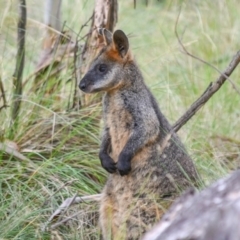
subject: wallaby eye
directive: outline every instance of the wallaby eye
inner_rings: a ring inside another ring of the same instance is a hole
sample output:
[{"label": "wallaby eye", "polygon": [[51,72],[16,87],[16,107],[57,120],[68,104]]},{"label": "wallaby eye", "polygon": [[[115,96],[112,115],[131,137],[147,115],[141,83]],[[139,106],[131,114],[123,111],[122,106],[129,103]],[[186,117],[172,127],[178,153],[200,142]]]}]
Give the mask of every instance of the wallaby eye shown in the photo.
[{"label": "wallaby eye", "polygon": [[103,73],[107,71],[107,65],[105,64],[100,64],[100,66],[99,64],[97,68],[99,72]]}]

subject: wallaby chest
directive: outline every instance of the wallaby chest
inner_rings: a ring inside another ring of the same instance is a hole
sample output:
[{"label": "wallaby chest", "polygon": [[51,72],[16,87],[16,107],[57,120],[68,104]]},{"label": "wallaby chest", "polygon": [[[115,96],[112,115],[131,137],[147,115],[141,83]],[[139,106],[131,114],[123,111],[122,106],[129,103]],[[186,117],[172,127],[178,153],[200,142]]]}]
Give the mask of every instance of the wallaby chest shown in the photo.
[{"label": "wallaby chest", "polygon": [[106,126],[109,130],[109,132],[111,140],[111,157],[117,162],[118,157],[123,148],[127,142],[128,139],[132,129],[133,121],[132,115],[126,107],[124,101],[121,96],[120,94],[116,93],[114,94],[107,94],[105,95],[104,104],[104,117]]}]

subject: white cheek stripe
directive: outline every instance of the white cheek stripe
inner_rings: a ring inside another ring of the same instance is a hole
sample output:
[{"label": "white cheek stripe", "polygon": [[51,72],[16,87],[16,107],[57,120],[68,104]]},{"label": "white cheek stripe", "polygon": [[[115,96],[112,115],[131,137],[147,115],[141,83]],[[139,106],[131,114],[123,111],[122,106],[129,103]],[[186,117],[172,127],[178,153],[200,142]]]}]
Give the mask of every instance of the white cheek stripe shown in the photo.
[{"label": "white cheek stripe", "polygon": [[114,81],[115,72],[116,71],[112,70],[108,72],[103,78],[98,80],[99,81],[96,81],[92,87],[93,90],[97,90],[97,89],[106,87],[107,86]]}]

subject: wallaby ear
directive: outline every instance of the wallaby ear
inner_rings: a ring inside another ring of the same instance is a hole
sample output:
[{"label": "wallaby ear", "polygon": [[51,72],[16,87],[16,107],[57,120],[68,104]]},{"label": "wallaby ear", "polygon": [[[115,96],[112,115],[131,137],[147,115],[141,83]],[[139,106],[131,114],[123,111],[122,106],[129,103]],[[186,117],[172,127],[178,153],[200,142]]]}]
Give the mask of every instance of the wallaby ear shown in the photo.
[{"label": "wallaby ear", "polygon": [[112,33],[106,29],[104,28],[99,28],[98,30],[98,34],[102,36],[106,45],[110,45],[112,42]]},{"label": "wallaby ear", "polygon": [[129,47],[129,42],[127,37],[123,31],[121,30],[116,30],[113,35],[113,41],[116,49],[121,57],[124,58],[126,55],[128,51]]}]

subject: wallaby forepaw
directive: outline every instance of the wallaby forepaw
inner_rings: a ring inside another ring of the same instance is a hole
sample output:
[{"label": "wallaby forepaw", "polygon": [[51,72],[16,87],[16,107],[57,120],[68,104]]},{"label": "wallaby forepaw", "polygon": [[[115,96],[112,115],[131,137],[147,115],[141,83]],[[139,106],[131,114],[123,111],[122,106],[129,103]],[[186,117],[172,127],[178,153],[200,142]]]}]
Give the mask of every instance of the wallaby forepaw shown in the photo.
[{"label": "wallaby forepaw", "polygon": [[121,159],[121,157],[120,157],[117,164],[117,168],[121,176],[127,175],[131,170],[131,162],[125,159]]},{"label": "wallaby forepaw", "polygon": [[102,167],[107,171],[107,172],[112,173],[116,172],[117,166],[116,168],[116,164],[111,157],[106,154],[99,154],[99,155],[101,162]]},{"label": "wallaby forepaw", "polygon": [[102,162],[102,165],[104,169],[110,173],[112,173],[116,172],[116,168],[117,170],[115,162],[108,162],[103,164]]}]

